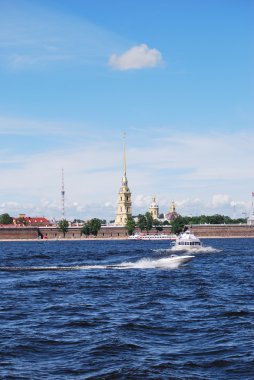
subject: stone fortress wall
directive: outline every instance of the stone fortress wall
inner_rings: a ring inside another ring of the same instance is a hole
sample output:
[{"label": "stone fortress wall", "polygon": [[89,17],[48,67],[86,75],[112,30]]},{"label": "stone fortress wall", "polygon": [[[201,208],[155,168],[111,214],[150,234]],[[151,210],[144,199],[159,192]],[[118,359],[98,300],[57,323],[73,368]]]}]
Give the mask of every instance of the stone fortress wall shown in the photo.
[{"label": "stone fortress wall", "polygon": [[[54,240],[63,239],[63,233],[56,227],[0,227],[0,240],[37,240],[43,239]],[[237,238],[244,237],[254,237],[254,226],[242,224],[233,225],[192,225],[192,232],[197,236],[201,238],[216,238],[222,237],[226,238],[237,237]],[[128,236],[127,231],[124,227],[106,226],[102,226],[98,234],[97,239],[126,239]],[[80,239],[85,240],[93,237],[81,235],[81,227],[70,227],[64,238],[67,239]],[[171,226],[164,226],[162,233],[169,234],[171,233]],[[156,233],[156,229],[154,228],[150,231],[150,235]],[[137,228],[135,232],[140,232]]]},{"label": "stone fortress wall", "polygon": [[202,238],[223,237],[227,238],[234,237],[254,237],[254,228],[253,224],[252,226],[244,224],[235,224],[213,225],[209,224],[211,225],[193,225],[192,228],[192,232],[197,236],[201,238],[204,237]]},{"label": "stone fortress wall", "polygon": [[0,240],[11,240],[34,239],[38,239],[39,234],[38,233],[38,228],[36,227],[0,227]]}]

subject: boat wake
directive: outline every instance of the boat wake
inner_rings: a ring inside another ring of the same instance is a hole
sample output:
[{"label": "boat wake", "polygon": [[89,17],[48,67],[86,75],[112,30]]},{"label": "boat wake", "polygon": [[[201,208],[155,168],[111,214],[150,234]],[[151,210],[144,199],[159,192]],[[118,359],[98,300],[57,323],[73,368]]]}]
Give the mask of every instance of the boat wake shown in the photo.
[{"label": "boat wake", "polygon": [[157,259],[158,260],[144,258],[139,260],[135,262],[125,262],[117,264],[101,265],[90,265],[68,266],[42,266],[38,267],[34,266],[14,267],[10,266],[6,267],[0,267],[0,272],[3,271],[63,271],[86,270],[110,270],[139,269],[151,269],[156,268],[173,269],[177,268],[181,265],[190,260],[191,256],[180,256],[176,257],[172,257]]},{"label": "boat wake", "polygon": [[187,252],[185,251],[191,252],[196,254],[197,253],[217,253],[222,251],[222,250],[214,248],[210,246],[202,246],[191,248],[191,250],[184,249],[179,249],[179,247],[172,246],[174,247],[171,248],[171,252]]},{"label": "boat wake", "polygon": [[217,249],[210,246],[204,246],[194,247],[190,249],[188,249],[180,248],[176,246],[173,246],[167,249],[159,249],[153,250],[153,252],[160,253],[166,253],[170,254],[178,252],[187,252],[195,254],[200,253],[215,253],[222,252],[222,250],[221,249]]}]

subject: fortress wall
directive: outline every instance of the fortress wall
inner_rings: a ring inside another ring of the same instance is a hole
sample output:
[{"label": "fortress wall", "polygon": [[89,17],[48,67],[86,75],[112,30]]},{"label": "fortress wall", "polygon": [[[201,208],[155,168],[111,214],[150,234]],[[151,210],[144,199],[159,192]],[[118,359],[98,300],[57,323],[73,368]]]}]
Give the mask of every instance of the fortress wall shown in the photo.
[{"label": "fortress wall", "polygon": [[[16,240],[33,239],[63,239],[63,233],[56,227],[0,227],[0,240]],[[254,226],[244,225],[193,225],[192,230],[194,234],[201,238],[218,237],[254,237]],[[126,239],[128,235],[127,231],[124,227],[102,226],[97,237],[99,239]],[[70,227],[65,236],[66,239],[84,239],[94,237],[81,235],[81,227]],[[162,233],[169,234],[171,233],[171,226],[164,226]],[[150,231],[150,235],[156,233],[156,229],[154,228]],[[135,232],[140,232],[138,228]]]},{"label": "fortress wall", "polygon": [[[193,225],[192,228],[193,233],[202,238],[203,237],[254,237],[254,226],[242,225]],[[104,239],[124,239],[128,237],[127,231],[124,227],[106,226],[102,226],[98,233],[97,238]],[[54,239],[63,238],[63,234],[58,228],[54,227],[40,227],[39,229],[45,239],[46,235],[48,239]],[[66,234],[65,239],[80,239],[81,237],[80,233],[81,227],[71,227]],[[162,233],[171,234],[171,226],[164,226]],[[158,233],[155,227],[148,233],[153,234]],[[82,239],[86,239],[87,236],[82,235]],[[138,228],[134,232],[141,232]],[[88,236],[87,238],[91,238],[93,236]]]},{"label": "fortress wall", "polygon": [[[39,227],[39,233],[40,233],[42,238],[45,239],[63,239],[63,233],[56,227]],[[79,227],[71,227],[65,235],[65,238],[68,239],[80,239],[81,235],[81,231],[80,233],[81,228]]]},{"label": "fortress wall", "polygon": [[[128,237],[127,229],[123,227],[106,226],[102,226],[101,230],[99,231],[98,236],[100,238],[126,238]],[[163,231],[161,231],[157,232],[156,228],[153,227],[149,234],[154,234],[158,233],[171,234],[171,226],[164,226]],[[136,233],[140,233],[141,232],[139,228],[136,228],[135,231]],[[146,233],[144,230],[143,233]]]},{"label": "fortress wall", "polygon": [[234,224],[228,225],[224,224],[226,225],[194,225],[192,226],[192,230],[195,235],[199,237],[254,237],[254,226],[245,225],[241,224]]},{"label": "fortress wall", "polygon": [[36,227],[0,227],[0,240],[4,240],[15,239],[19,240],[26,239],[38,239],[38,228]]}]

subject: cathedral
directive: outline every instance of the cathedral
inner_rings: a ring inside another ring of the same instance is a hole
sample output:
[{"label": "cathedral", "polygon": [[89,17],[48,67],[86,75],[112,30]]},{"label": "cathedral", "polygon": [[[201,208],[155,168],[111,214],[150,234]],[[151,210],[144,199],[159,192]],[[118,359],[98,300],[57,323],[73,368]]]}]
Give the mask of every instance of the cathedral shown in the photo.
[{"label": "cathedral", "polygon": [[124,140],[123,147],[123,173],[121,185],[118,195],[117,214],[116,213],[115,225],[118,226],[124,226],[126,223],[127,219],[132,217],[132,209],[131,194],[130,190],[128,186],[128,182],[126,172],[126,157],[125,146],[125,142]]}]

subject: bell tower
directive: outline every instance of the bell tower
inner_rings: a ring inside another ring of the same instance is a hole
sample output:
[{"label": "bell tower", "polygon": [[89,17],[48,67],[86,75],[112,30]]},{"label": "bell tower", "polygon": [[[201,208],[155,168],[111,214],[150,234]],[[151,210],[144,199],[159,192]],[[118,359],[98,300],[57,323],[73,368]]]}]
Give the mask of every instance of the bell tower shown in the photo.
[{"label": "bell tower", "polygon": [[132,216],[132,209],[131,194],[130,190],[128,186],[128,182],[126,172],[126,158],[125,139],[125,135],[124,133],[123,140],[123,174],[122,178],[121,185],[118,195],[118,199],[117,212],[115,221],[115,225],[118,226],[124,226],[128,218]]},{"label": "bell tower", "polygon": [[159,207],[157,203],[156,204],[156,200],[154,196],[152,199],[152,203],[150,204],[149,211],[151,214],[153,218],[154,219],[158,219],[159,217]]}]

